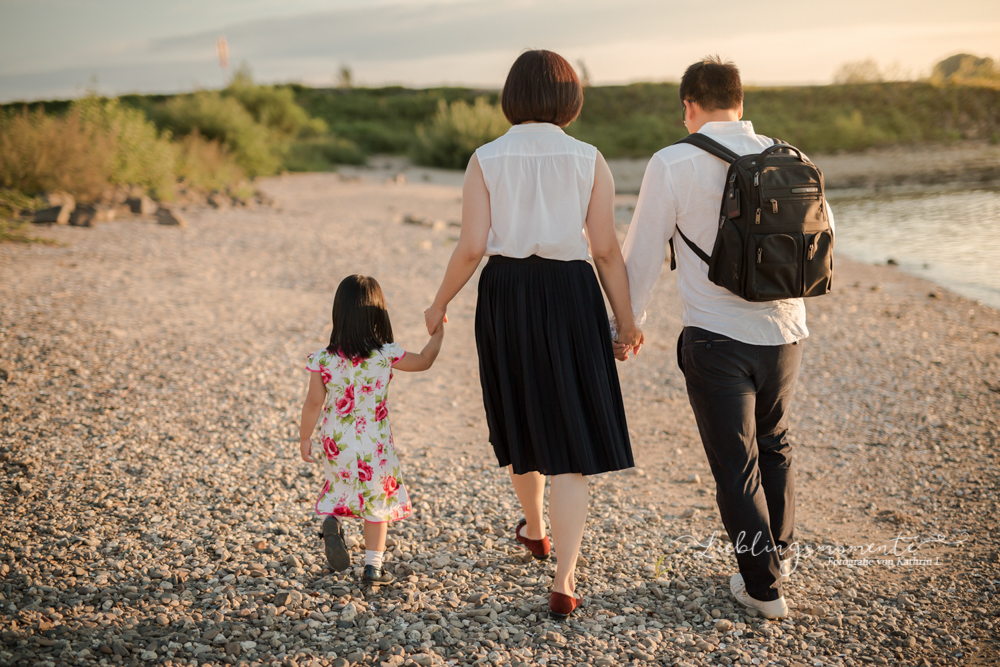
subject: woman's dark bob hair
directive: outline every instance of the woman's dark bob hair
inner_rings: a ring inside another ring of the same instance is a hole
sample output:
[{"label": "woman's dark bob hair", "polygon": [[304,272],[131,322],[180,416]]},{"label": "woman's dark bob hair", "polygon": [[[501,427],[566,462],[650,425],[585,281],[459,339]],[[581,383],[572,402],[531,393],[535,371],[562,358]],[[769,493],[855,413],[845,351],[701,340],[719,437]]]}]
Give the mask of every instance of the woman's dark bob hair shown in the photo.
[{"label": "woman's dark bob hair", "polygon": [[579,115],[583,102],[583,92],[578,76],[570,64],[558,54],[545,50],[530,50],[521,54],[510,68],[501,96],[501,107],[506,118],[513,125],[531,121],[555,124],[560,127],[566,126]]},{"label": "woman's dark bob hair", "polygon": [[383,293],[379,284],[374,278],[360,275],[351,275],[344,279],[338,287],[333,305],[332,316],[333,329],[327,350],[333,353],[337,353],[346,358],[368,358],[376,350],[387,344],[394,342],[391,325]]}]

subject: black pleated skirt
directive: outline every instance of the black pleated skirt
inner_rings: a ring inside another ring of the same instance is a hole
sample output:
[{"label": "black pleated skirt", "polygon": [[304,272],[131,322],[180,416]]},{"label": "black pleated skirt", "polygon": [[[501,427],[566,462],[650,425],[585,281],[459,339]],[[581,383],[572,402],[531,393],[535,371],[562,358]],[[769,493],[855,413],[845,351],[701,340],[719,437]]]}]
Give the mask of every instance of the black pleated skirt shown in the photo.
[{"label": "black pleated skirt", "polygon": [[480,277],[475,328],[484,403],[491,443],[501,468],[510,464],[517,475],[533,471],[546,475],[577,473],[589,475],[629,468],[634,465],[606,310],[594,269],[586,261],[558,261],[533,256],[522,260],[492,255]]}]

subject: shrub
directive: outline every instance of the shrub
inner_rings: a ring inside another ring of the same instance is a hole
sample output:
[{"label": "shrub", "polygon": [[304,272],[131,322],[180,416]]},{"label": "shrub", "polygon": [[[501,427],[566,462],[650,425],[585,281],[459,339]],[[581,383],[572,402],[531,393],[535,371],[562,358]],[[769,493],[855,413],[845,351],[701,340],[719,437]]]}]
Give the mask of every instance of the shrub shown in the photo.
[{"label": "shrub", "polygon": [[172,199],[174,180],[174,152],[169,140],[169,135],[161,137],[153,123],[149,121],[141,111],[124,106],[116,99],[102,99],[95,96],[90,96],[76,102],[71,109],[71,114],[78,114],[83,125],[96,134],[106,136],[112,145],[110,159],[108,180],[111,185],[139,185],[161,200]]},{"label": "shrub", "polygon": [[66,191],[83,203],[97,200],[110,185],[140,185],[161,198],[171,198],[174,154],[167,138],[160,137],[155,128],[139,111],[124,107],[116,101],[89,96],[72,104],[64,117],[47,116],[42,109],[0,116],[0,186],[30,194],[46,191]]},{"label": "shrub", "polygon": [[498,105],[490,104],[485,97],[478,97],[471,106],[462,99],[449,104],[443,100],[439,102],[438,108],[428,127],[418,127],[412,155],[415,162],[425,165],[457,169],[464,169],[472,155],[478,147],[501,136],[510,126]]},{"label": "shrub", "polygon": [[350,164],[357,165],[364,164],[366,159],[365,153],[353,141],[334,136],[329,136],[303,140],[293,143],[285,160],[285,167],[290,171],[326,171],[338,164]]},{"label": "shrub", "polygon": [[216,140],[225,146],[236,162],[250,177],[274,174],[281,165],[281,151],[275,137],[268,130],[257,123],[253,116],[236,98],[223,96],[218,91],[202,91],[192,94],[173,97],[155,112],[158,122],[178,135],[188,135],[196,132],[210,140]]},{"label": "shrub", "polygon": [[327,134],[328,130],[326,123],[319,118],[311,118],[305,110],[296,103],[294,93],[290,88],[258,85],[254,84],[245,70],[236,73],[231,85],[224,91],[224,95],[237,100],[253,117],[256,122],[266,127],[281,139],[289,140],[301,137],[317,137]]},{"label": "shrub", "polygon": [[14,190],[0,188],[0,243],[9,242],[29,243],[36,242],[51,244],[55,242],[45,239],[41,239],[30,236],[30,225],[26,222],[18,219],[22,210],[35,210],[43,207],[47,204],[43,199],[31,197]]},{"label": "shrub", "polygon": [[230,189],[245,179],[245,175],[242,169],[233,159],[226,148],[217,140],[207,140],[198,131],[177,140],[176,176],[189,186],[206,191]]}]

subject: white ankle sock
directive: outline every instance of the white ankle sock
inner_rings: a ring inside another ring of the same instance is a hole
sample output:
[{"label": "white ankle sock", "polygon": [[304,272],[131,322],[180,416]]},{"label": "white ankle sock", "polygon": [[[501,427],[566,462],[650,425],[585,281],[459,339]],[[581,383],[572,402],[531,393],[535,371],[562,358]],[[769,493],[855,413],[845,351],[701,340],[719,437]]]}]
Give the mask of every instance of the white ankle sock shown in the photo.
[{"label": "white ankle sock", "polygon": [[366,550],[365,555],[365,565],[372,565],[377,570],[382,567],[383,551]]}]

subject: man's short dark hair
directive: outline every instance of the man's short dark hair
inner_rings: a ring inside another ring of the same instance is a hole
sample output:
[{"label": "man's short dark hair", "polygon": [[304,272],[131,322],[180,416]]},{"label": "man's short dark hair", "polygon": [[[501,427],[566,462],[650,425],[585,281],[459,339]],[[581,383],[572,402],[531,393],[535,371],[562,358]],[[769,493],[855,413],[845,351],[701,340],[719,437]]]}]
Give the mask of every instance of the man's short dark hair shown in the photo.
[{"label": "man's short dark hair", "polygon": [[736,109],[742,104],[743,92],[739,70],[732,61],[724,61],[717,55],[706,57],[687,68],[680,82],[680,102],[688,101],[695,102],[706,111]]},{"label": "man's short dark hair", "polygon": [[530,121],[551,123],[561,127],[567,125],[579,115],[583,102],[583,91],[576,72],[566,60],[554,52],[543,50],[529,50],[519,56],[510,69],[501,96],[501,108],[508,121],[514,125]]}]

